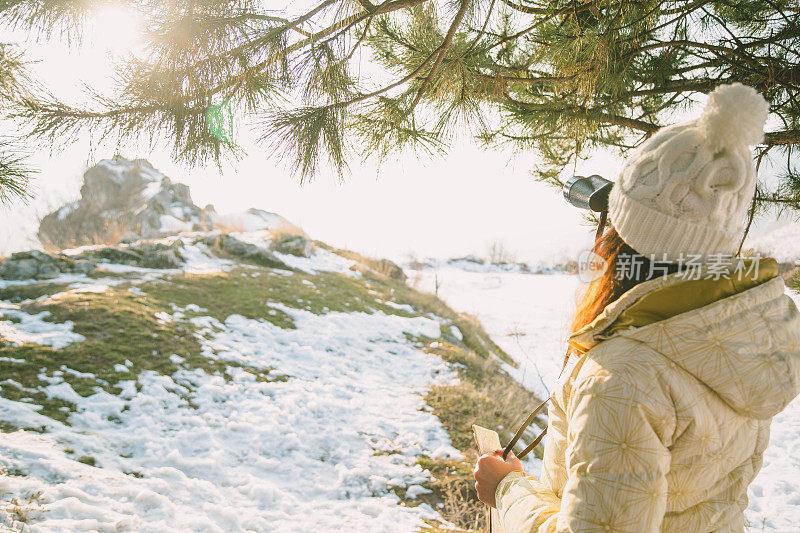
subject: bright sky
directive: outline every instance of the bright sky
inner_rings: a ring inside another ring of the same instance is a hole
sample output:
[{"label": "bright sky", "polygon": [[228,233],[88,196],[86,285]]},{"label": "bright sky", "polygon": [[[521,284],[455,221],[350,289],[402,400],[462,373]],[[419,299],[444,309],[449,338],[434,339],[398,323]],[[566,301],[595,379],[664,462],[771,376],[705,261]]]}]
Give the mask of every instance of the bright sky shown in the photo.
[{"label": "bright sky", "polygon": [[[469,138],[457,139],[446,157],[422,158],[407,153],[376,168],[374,161],[354,162],[343,183],[331,172],[322,172],[314,182],[302,185],[263,145],[242,141],[248,156],[237,162],[225,165],[221,173],[215,168],[187,168],[172,161],[168,149],[121,148],[121,154],[129,158],[145,158],[167,175],[190,186],[196,204],[212,203],[220,213],[256,207],[279,213],[300,226],[313,238],[373,255],[399,257],[406,255],[449,257],[471,253],[484,255],[492,243],[499,242],[520,260],[549,262],[556,258],[573,258],[590,244],[593,231],[581,223],[580,212],[566,204],[558,191],[532,180],[530,172],[537,165],[535,156],[480,148]],[[110,8],[95,19],[82,48],[68,48],[59,43],[25,43],[30,58],[41,60],[34,68],[57,93],[66,98],[78,98],[82,82],[94,86],[108,86],[110,78],[109,59],[129,52],[138,45],[136,19],[120,9]],[[83,172],[90,164],[114,154],[114,147],[83,138],[57,154],[35,153],[32,161],[42,170],[34,184],[36,197],[29,205],[13,204],[10,209],[0,208],[0,252],[35,247],[36,218],[78,197]],[[600,154],[577,166],[578,174],[597,173],[613,180],[621,163],[608,154]],[[25,42],[25,35],[0,35],[0,41]]]}]

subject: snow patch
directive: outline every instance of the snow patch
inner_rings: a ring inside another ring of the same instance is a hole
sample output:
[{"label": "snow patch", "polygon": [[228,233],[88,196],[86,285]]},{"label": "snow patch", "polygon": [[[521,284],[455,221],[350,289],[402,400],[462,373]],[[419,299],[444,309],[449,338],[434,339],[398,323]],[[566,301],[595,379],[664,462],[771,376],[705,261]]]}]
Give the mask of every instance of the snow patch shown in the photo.
[{"label": "snow patch", "polygon": [[[412,531],[424,526],[423,519],[440,518],[430,506],[405,507],[390,489],[399,486],[414,495],[422,494],[431,474],[416,464],[417,455],[458,456],[439,420],[424,408],[423,392],[434,383],[447,383],[457,378],[446,362],[409,344],[406,336],[439,337],[439,322],[431,318],[359,313],[330,313],[322,316],[281,306],[293,320],[297,329],[281,329],[267,322],[233,315],[223,323],[209,317],[193,317],[206,356],[288,376],[286,381],[265,382],[239,366],[228,366],[229,379],[184,368],[169,376],[143,371],[136,381],[121,381],[122,394],[115,396],[102,391],[82,398],[58,376],[48,377],[47,394],[76,403],[68,426],[40,416],[32,405],[0,399],[0,406],[20,427],[49,425],[49,434],[20,431],[1,435],[0,451],[4,467],[27,475],[2,477],[3,488],[17,494],[42,491],[42,510],[31,530],[39,532],[72,530],[223,531],[378,531]],[[75,461],[81,455],[93,457],[98,469]]]},{"label": "snow patch", "polygon": [[143,190],[141,194],[142,198],[146,201],[149,200],[161,191],[161,179],[148,183]]},{"label": "snow patch", "polygon": [[57,211],[57,216],[58,220],[63,220],[67,216],[77,207],[79,203],[78,201],[75,201],[65,205]]},{"label": "snow patch", "polygon": [[312,274],[319,272],[336,272],[353,276],[358,274],[350,269],[357,263],[325,249],[317,248],[310,257],[300,257],[289,254],[275,253],[275,256],[287,265],[307,273]]},{"label": "snow patch", "polygon": [[747,241],[747,246],[760,253],[773,258],[780,262],[792,262],[800,260],[800,222],[792,222],[790,221],[774,230],[754,238]]},{"label": "snow patch", "polygon": [[409,304],[398,304],[390,300],[387,300],[383,303],[389,307],[399,310],[410,313],[416,313],[415,309]]},{"label": "snow patch", "polygon": [[426,488],[420,485],[412,485],[407,488],[406,493],[406,497],[410,499],[415,499],[421,495],[432,493],[432,490]]},{"label": "snow patch", "polygon": [[565,340],[571,314],[574,309],[574,295],[581,283],[577,276],[566,274],[532,274],[528,273],[468,271],[453,267],[443,267],[436,270],[424,269],[419,272],[418,288],[432,292],[438,287],[438,295],[455,310],[476,316],[486,331],[498,345],[518,363],[517,369],[503,362],[503,368],[513,377],[542,399],[548,397],[560,373],[566,346]]},{"label": "snow patch", "polygon": [[176,233],[193,231],[192,230],[194,226],[192,221],[183,221],[172,215],[162,214],[164,215],[160,215],[160,231],[168,233]]},{"label": "snow patch", "polygon": [[204,243],[191,244],[185,243],[184,248],[180,251],[185,261],[184,270],[188,274],[207,275],[219,274],[228,270],[234,265],[232,261],[216,257]]},{"label": "snow patch", "polygon": [[287,220],[279,215],[258,209],[250,209],[245,212],[225,214],[212,214],[212,220],[215,226],[223,228],[227,228],[247,232],[262,230],[272,230],[277,229],[283,226],[292,226]]},{"label": "snow patch", "polygon": [[17,345],[24,344],[34,344],[51,346],[56,349],[60,349],[72,343],[86,340],[83,336],[72,331],[74,324],[70,321],[62,323],[55,323],[42,320],[51,314],[46,311],[33,315],[22,311],[18,305],[0,301],[0,317],[10,317],[16,319],[15,321],[5,320],[0,320],[0,338]]}]

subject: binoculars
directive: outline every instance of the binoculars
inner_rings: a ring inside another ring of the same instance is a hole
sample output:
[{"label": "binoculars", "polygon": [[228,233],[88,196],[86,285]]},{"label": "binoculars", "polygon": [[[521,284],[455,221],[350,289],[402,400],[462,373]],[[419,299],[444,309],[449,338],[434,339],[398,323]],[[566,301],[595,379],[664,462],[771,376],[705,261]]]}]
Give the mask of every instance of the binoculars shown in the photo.
[{"label": "binoculars", "polygon": [[598,175],[592,175],[587,177],[579,176],[573,176],[564,183],[563,190],[564,198],[572,205],[579,208],[601,213],[608,210],[608,201],[613,182],[605,179]]}]

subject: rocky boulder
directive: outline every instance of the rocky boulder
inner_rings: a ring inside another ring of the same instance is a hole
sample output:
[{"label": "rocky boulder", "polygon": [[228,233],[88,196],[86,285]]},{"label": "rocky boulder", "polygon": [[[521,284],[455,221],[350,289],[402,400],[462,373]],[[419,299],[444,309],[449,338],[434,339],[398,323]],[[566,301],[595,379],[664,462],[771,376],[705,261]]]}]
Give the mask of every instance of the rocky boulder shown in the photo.
[{"label": "rocky boulder", "polygon": [[270,251],[254,244],[242,241],[230,235],[223,234],[208,236],[201,241],[211,248],[217,248],[228,254],[260,265],[274,268],[289,269],[289,267]]},{"label": "rocky boulder", "polygon": [[[283,229],[298,230],[288,221],[279,215],[258,209],[249,209],[243,213],[217,214],[211,204],[202,209],[193,203],[188,186],[171,180],[143,159],[129,160],[119,156],[103,160],[85,172],[79,200],[65,205],[44,217],[40,225],[38,236],[45,249],[62,249],[94,244],[130,243],[184,232],[217,230],[223,233]],[[307,243],[294,242],[286,245],[295,254],[310,253]]]},{"label": "rocky boulder", "polygon": [[78,258],[74,258],[62,255],[52,255],[36,250],[13,253],[11,257],[0,263],[0,279],[11,280],[42,279],[50,279],[56,277],[62,273],[86,274],[95,268],[95,263]]},{"label": "rocky boulder", "polygon": [[11,257],[0,263],[0,280],[52,279],[61,274],[87,274],[103,263],[112,263],[154,269],[174,269],[181,268],[185,261],[182,254],[183,244],[179,239],[171,244],[140,242],[129,246],[90,248],[74,255],[50,254],[35,250],[13,253]]},{"label": "rocky boulder", "polygon": [[66,205],[44,217],[40,225],[38,236],[44,247],[60,249],[90,244],[106,243],[113,244],[124,240],[131,241],[184,231],[201,231],[213,228],[213,209],[202,209],[193,203],[187,185],[173,182],[142,159],[130,160],[118,156],[111,159],[103,160],[85,172],[79,200]]},{"label": "rocky boulder", "polygon": [[364,275],[381,279],[389,279],[405,283],[408,278],[401,267],[395,263],[387,259],[376,259],[361,257],[357,260],[360,261],[350,268]]},{"label": "rocky boulder", "polygon": [[182,241],[177,240],[171,244],[139,242],[132,245],[121,247],[106,247],[87,250],[73,257],[96,263],[111,263],[122,264],[144,268],[161,269],[172,269],[179,268],[185,263],[181,251],[183,247]]},{"label": "rocky boulder", "polygon": [[275,237],[270,243],[270,249],[275,252],[302,257],[310,257],[314,251],[314,246],[312,241],[304,235],[296,234],[283,234]]}]

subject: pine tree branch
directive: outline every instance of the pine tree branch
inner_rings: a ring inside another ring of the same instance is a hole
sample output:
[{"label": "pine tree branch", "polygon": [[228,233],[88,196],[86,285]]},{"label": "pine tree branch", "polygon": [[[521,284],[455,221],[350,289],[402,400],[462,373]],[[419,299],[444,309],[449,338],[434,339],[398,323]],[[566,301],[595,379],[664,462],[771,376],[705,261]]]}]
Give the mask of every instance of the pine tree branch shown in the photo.
[{"label": "pine tree branch", "polygon": [[[708,0],[699,0],[693,5],[691,4],[687,5],[681,5],[681,7],[666,10],[662,11],[662,14],[667,15],[671,15],[684,13],[695,10],[699,5],[703,5],[710,2]],[[669,2],[674,3],[682,4],[684,3],[679,1],[677,2]]]},{"label": "pine tree branch", "polygon": [[462,58],[470,53],[477,45],[486,33],[487,28],[490,21],[495,8],[496,0],[491,0],[491,2],[484,23],[481,28],[477,33],[477,35],[473,41],[469,48],[462,53],[460,57]]},{"label": "pine tree branch", "polygon": [[29,182],[35,171],[26,165],[24,156],[19,154],[17,150],[6,142],[0,140],[0,206],[6,205],[15,199],[20,199],[26,201],[31,198],[29,187]]},{"label": "pine tree branch", "polygon": [[[775,61],[767,58],[750,55],[739,49],[682,39],[673,41],[651,43],[630,51],[622,56],[623,60],[631,58],[641,52],[665,48],[692,48],[710,51],[717,54],[718,64],[729,64],[749,72],[754,75],[782,85],[789,89],[800,90],[800,67],[793,65],[787,67],[776,63]],[[734,60],[734,56],[747,62],[759,64],[757,69]]]},{"label": "pine tree branch", "polygon": [[[238,112],[268,115],[267,137],[277,139],[307,176],[326,154],[339,170],[345,165],[344,155],[355,139],[380,156],[408,147],[441,147],[459,124],[483,125],[488,108],[496,106],[504,112],[497,130],[479,129],[478,137],[488,142],[506,142],[539,152],[548,167],[539,174],[551,177],[568,154],[598,146],[627,148],[659,129],[666,112],[689,104],[692,97],[724,83],[741,82],[756,88],[770,101],[772,116],[782,121],[766,137],[762,149],[777,146],[790,155],[800,143],[800,10],[781,0],[760,3],[717,0],[439,0],[313,0],[299,16],[268,11],[259,0],[235,0],[224,2],[127,0],[146,9],[154,55],[119,70],[123,88],[117,99],[101,99],[81,110],[62,105],[54,98],[7,103],[0,79],[0,110],[8,117],[20,105],[29,107],[21,115],[33,124],[34,135],[74,137],[79,129],[118,134],[121,139],[155,131],[173,140],[178,157],[216,156],[231,145],[215,137],[207,113],[224,103]],[[91,0],[8,0],[18,20],[71,21],[77,5]],[[372,47],[367,56],[395,75],[375,85],[351,74],[354,54],[364,46]],[[790,205],[793,188],[778,189],[783,205]],[[0,1],[0,21],[9,22],[12,12],[4,12]],[[434,9],[448,4],[453,10]]]},{"label": "pine tree branch", "polygon": [[410,74],[392,83],[369,93],[363,94],[346,101],[333,103],[327,106],[329,108],[343,108],[351,105],[380,95],[408,82],[417,76],[428,63],[436,56],[438,49],[428,55]]},{"label": "pine tree branch", "polygon": [[719,85],[733,82],[733,79],[692,79],[678,80],[662,84],[657,87],[624,92],[617,96],[617,99],[623,100],[625,99],[646,96],[651,96],[675,93],[694,92],[707,93],[711,91]]},{"label": "pine tree branch", "polygon": [[417,92],[416,97],[405,114],[410,114],[419,103],[424,93],[427,89],[438,70],[443,60],[445,55],[449,50],[456,32],[464,17],[470,4],[470,0],[462,0],[462,4],[449,28],[447,33],[442,43],[438,48],[436,58],[431,68]]},{"label": "pine tree branch", "polygon": [[796,129],[789,130],[770,132],[766,133],[764,139],[765,144],[769,146],[778,145],[791,145],[800,144],[800,130]]},{"label": "pine tree branch", "polygon": [[[515,33],[503,37],[489,47],[489,50],[510,42],[514,41],[540,27],[554,18],[568,13],[579,14],[585,11],[592,10],[597,8],[596,4],[604,0],[591,0],[579,6],[570,5],[549,13],[545,13],[546,16],[527,27]],[[608,8],[620,5],[618,4],[614,4],[605,6]]]},{"label": "pine tree branch", "polygon": [[[591,109],[584,106],[574,105],[573,106],[563,107],[559,109],[554,107],[548,108],[546,112],[553,114],[562,113],[594,122],[623,127],[643,132],[647,134],[651,134],[659,130],[661,126],[641,120],[603,112],[596,109]],[[521,108],[527,108],[541,112],[545,112],[541,104],[534,104],[517,100],[512,97],[507,93],[503,93],[504,99],[510,103]]]},{"label": "pine tree branch", "polygon": [[796,197],[792,197],[782,196],[778,194],[773,194],[769,195],[756,195],[753,200],[760,203],[775,204],[785,204],[791,206],[796,209],[800,208],[800,200]]},{"label": "pine tree branch", "polygon": [[[210,64],[232,57],[238,57],[259,47],[269,42],[282,33],[290,31],[295,31],[305,36],[312,41],[313,35],[299,27],[310,20],[316,15],[339,0],[325,0],[307,12],[291,20],[280,17],[265,17],[264,20],[275,20],[283,25],[272,29],[255,39],[248,40],[242,44],[226,50],[223,53],[208,55],[194,62],[175,74],[184,75],[197,71]],[[210,90],[215,94],[236,84],[238,80],[232,82],[227,86],[220,86]],[[250,69],[241,74],[246,76]]]},{"label": "pine tree branch", "polygon": [[290,29],[306,37],[310,37],[312,33],[301,28],[291,20],[281,17],[277,17],[272,15],[268,15],[255,13],[244,13],[234,17],[209,19],[212,23],[227,22],[238,22],[252,20],[275,22],[281,23]]},{"label": "pine tree branch", "polygon": [[[625,100],[635,97],[649,96],[689,92],[695,92],[708,93],[721,84],[732,83],[738,80],[722,78],[718,79],[693,79],[679,80],[663,84],[651,89],[643,89],[624,92],[614,96],[618,100]],[[475,77],[486,81],[518,82],[537,85],[573,81],[580,75],[578,73],[566,76],[512,76],[497,74],[472,73]]]},{"label": "pine tree branch", "polygon": [[549,14],[553,11],[551,10],[540,8],[536,8],[515,3],[510,0],[502,0],[503,3],[515,10],[526,14],[541,15]]},{"label": "pine tree branch", "polygon": [[[51,117],[60,118],[96,120],[101,119],[111,119],[127,115],[139,115],[144,116],[151,113],[171,110],[169,106],[161,105],[122,106],[104,111],[95,111],[75,109],[67,106],[51,105],[46,113]],[[436,55],[436,51],[406,76],[390,84],[369,93],[363,94],[349,100],[328,105],[327,108],[343,108],[358,102],[380,95],[413,79]],[[361,13],[347,18],[316,33],[310,38],[288,47],[283,52],[288,54],[312,42],[318,41],[359,16],[364,20],[368,17]],[[385,13],[419,4],[430,0],[392,0],[376,7],[370,17],[377,13]],[[245,78],[244,72],[235,78],[203,92],[205,96],[216,94],[223,90],[233,88],[234,91]],[[328,0],[311,11],[293,21],[291,25],[296,25],[309,18],[337,0]],[[252,70],[256,71],[263,70],[268,61],[274,61],[274,57],[255,66]],[[196,114],[202,114],[205,109],[195,108],[192,112]],[[194,100],[198,96],[189,96],[186,101]],[[233,91],[228,94],[229,98]]]},{"label": "pine tree branch", "polygon": [[349,61],[353,56],[355,52],[362,44],[366,38],[370,28],[373,18],[368,18],[365,23],[363,30],[360,36],[357,41],[353,45],[349,53],[341,59],[342,63]]},{"label": "pine tree branch", "polygon": [[[307,46],[327,37],[340,30],[351,27],[362,21],[375,16],[410,7],[426,2],[431,0],[390,0],[377,6],[371,11],[366,11],[349,16],[313,34],[307,38],[288,46],[279,52],[240,73],[237,80],[232,80],[211,89],[211,93],[215,94],[223,90],[232,88],[236,89],[246,77],[262,71],[272,64]],[[329,5],[336,0],[328,0],[323,5]],[[322,7],[318,6],[318,10]]]},{"label": "pine tree branch", "polygon": [[536,84],[552,83],[557,82],[563,82],[573,80],[579,75],[575,74],[566,76],[510,76],[498,74],[492,74],[474,73],[473,75],[478,78],[487,81],[520,82]]},{"label": "pine tree branch", "polygon": [[644,121],[627,117],[600,112],[580,106],[577,106],[570,111],[576,116],[611,125],[624,127],[650,134],[659,130],[661,126]]}]

